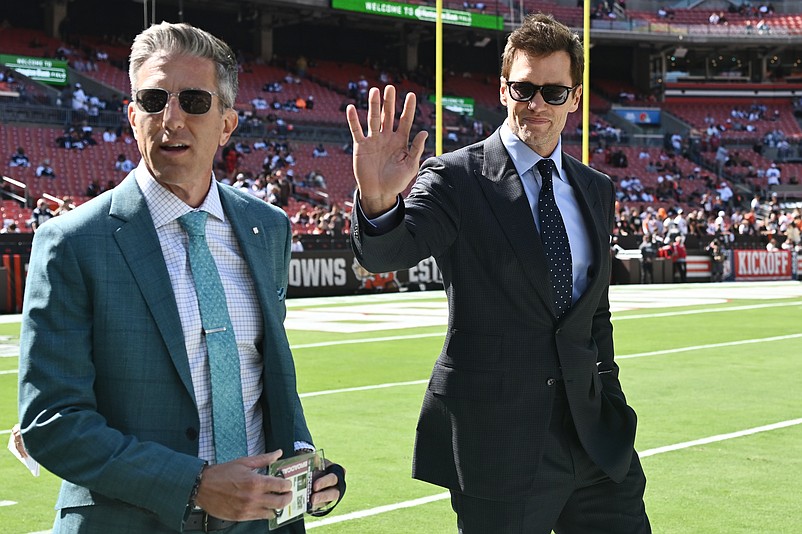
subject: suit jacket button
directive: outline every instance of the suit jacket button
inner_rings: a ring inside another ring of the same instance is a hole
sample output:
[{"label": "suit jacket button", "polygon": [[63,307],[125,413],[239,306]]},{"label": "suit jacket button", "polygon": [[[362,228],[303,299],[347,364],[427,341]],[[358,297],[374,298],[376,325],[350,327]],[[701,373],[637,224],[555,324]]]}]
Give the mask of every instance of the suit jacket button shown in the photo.
[{"label": "suit jacket button", "polygon": [[554,378],[548,378],[546,382],[546,383],[549,387],[553,387],[556,383],[558,381]]},{"label": "suit jacket button", "polygon": [[185,430],[185,434],[188,440],[193,441],[195,441],[198,437],[198,430],[193,427],[189,427]]}]

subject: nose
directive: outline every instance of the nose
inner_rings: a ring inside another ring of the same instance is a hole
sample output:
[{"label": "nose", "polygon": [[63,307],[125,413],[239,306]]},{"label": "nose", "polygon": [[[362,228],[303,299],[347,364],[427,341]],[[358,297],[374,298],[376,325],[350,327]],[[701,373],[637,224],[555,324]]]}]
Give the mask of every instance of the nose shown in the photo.
[{"label": "nose", "polygon": [[178,95],[174,94],[169,94],[167,103],[163,112],[163,122],[166,129],[176,129],[184,126],[185,114],[178,101]]},{"label": "nose", "polygon": [[542,91],[538,89],[533,96],[527,103],[527,107],[532,108],[542,107],[545,103],[542,96]]}]

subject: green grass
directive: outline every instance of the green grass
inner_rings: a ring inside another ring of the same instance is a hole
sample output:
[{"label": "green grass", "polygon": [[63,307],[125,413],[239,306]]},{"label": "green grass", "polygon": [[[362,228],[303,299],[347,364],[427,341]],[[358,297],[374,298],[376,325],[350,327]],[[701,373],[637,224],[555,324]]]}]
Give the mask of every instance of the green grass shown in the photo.
[{"label": "green grass", "polygon": [[[651,449],[802,418],[799,380],[802,361],[802,300],[798,286],[787,286],[792,298],[768,300],[743,298],[689,306],[645,308],[614,313],[615,342],[624,390],[639,415],[637,450],[648,453],[642,460],[648,480],[646,503],[654,532],[663,534],[799,533],[799,496],[802,492],[802,424],[655,454]],[[364,534],[416,533],[435,534],[457,532],[448,498],[337,523],[326,523],[347,514],[443,494],[446,490],[410,479],[414,431],[427,377],[441,347],[445,327],[439,324],[423,328],[407,328],[349,334],[290,329],[304,409],[318,446],[348,469],[349,495],[322,525],[308,522],[316,534],[355,533]],[[58,480],[47,472],[35,480],[9,453],[0,454],[0,501],[14,501],[20,504],[0,507],[1,532],[22,533],[45,530],[51,527]],[[349,306],[386,303],[390,312],[397,303],[391,294],[359,300],[338,298],[290,301],[289,311],[346,311]],[[16,374],[0,374],[0,429],[8,429],[16,420]],[[703,299],[724,286],[693,284],[693,296]],[[674,295],[668,286],[653,286],[647,295],[657,299]],[[368,323],[370,316],[352,316],[340,322],[349,328]],[[18,337],[18,325],[0,325],[0,336]],[[430,297],[418,295],[414,302],[445,304],[437,292]],[[16,369],[17,358],[0,358],[0,371]],[[333,390],[409,382],[409,384],[339,392]],[[634,291],[631,286],[611,290],[614,302],[618,293]],[[4,446],[9,434],[0,434]],[[755,284],[735,287],[769,287]],[[378,338],[401,338],[369,342]]]}]

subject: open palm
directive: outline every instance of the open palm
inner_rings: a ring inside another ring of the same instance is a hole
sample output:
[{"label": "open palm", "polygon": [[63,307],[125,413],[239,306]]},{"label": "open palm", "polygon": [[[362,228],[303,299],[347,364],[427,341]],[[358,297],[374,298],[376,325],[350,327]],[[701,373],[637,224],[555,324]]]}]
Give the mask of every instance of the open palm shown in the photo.
[{"label": "open palm", "polygon": [[370,217],[383,213],[395,205],[397,195],[403,191],[411,181],[416,176],[428,133],[424,130],[415,135],[411,145],[409,139],[415,112],[416,98],[413,93],[407,93],[397,129],[393,130],[394,122],[396,93],[395,86],[387,85],[384,90],[383,100],[379,89],[375,87],[370,89],[368,97],[367,135],[365,135],[355,107],[350,104],[345,111],[354,143],[353,158],[353,168],[359,191],[360,203],[366,215]]}]

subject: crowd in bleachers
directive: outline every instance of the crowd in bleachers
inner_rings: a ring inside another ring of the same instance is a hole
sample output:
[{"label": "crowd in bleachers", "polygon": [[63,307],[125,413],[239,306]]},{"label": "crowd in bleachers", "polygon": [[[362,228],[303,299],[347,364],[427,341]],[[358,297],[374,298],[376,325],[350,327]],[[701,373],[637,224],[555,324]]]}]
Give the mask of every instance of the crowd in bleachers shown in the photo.
[{"label": "crowd in bleachers", "polygon": [[[368,61],[360,65],[301,58],[242,59],[237,107],[242,131],[261,132],[262,138],[235,137],[219,154],[217,177],[285,209],[292,218],[295,233],[340,234],[348,228],[341,206],[347,206],[353,195],[350,144],[298,143],[291,138],[295,123],[342,125],[345,106],[352,103],[365,114],[367,89],[372,85],[397,84],[401,95],[410,90],[419,95],[415,128],[431,128],[434,108],[426,99],[433,85],[429,72],[401,73],[382,63]],[[702,234],[715,233],[720,212],[724,211],[728,227],[740,231],[744,206],[753,192],[766,196],[774,183],[793,183],[802,170],[793,164],[783,165],[783,175],[760,152],[764,147],[776,150],[778,161],[800,155],[796,140],[802,133],[794,117],[794,109],[802,109],[800,102],[782,102],[776,105],[756,100],[745,105],[721,104],[667,105],[663,107],[693,126],[689,137],[669,136],[663,149],[625,146],[626,133],[591,113],[591,140],[596,149],[589,163],[607,173],[617,182],[621,225],[617,231],[636,233],[644,228],[636,220],[658,219],[660,209],[688,219],[686,226]],[[136,146],[122,119],[119,127],[105,130],[100,140],[86,121],[98,109],[124,110],[127,102],[120,100],[105,102],[86,93],[79,83],[66,86],[61,98],[75,113],[64,130],[42,129],[35,135],[21,133],[24,128],[10,128],[1,145],[9,153],[7,167],[29,187],[28,197],[36,198],[47,192],[63,200],[50,208],[75,205],[112,187],[139,161]],[[109,81],[108,71],[116,71],[126,82],[113,84],[125,93],[129,91],[125,72],[109,60],[124,60],[124,47],[86,39],[75,46],[56,45],[44,38],[36,46],[58,50],[76,70],[89,77]],[[472,94],[477,104],[498,110],[498,77],[450,72],[445,81],[455,94]],[[447,114],[447,148],[455,148],[491,134],[494,126],[465,115]],[[614,101],[654,103],[654,95],[636,95],[631,87],[599,83],[606,95],[587,90],[593,108],[602,112]],[[14,211],[6,200],[3,204],[5,225],[30,230],[31,210]],[[776,218],[785,224],[790,214],[756,210],[754,230],[768,236],[764,222]],[[565,132],[574,132],[574,140],[581,138],[580,114],[571,115]],[[14,164],[18,147],[35,167]],[[622,2],[598,2],[601,11],[624,7]],[[753,151],[742,146],[746,141],[754,143]],[[72,155],[85,149],[91,157]],[[53,173],[34,171],[47,166]],[[578,156],[576,146],[565,145]],[[768,201],[760,206],[772,208]]]}]

